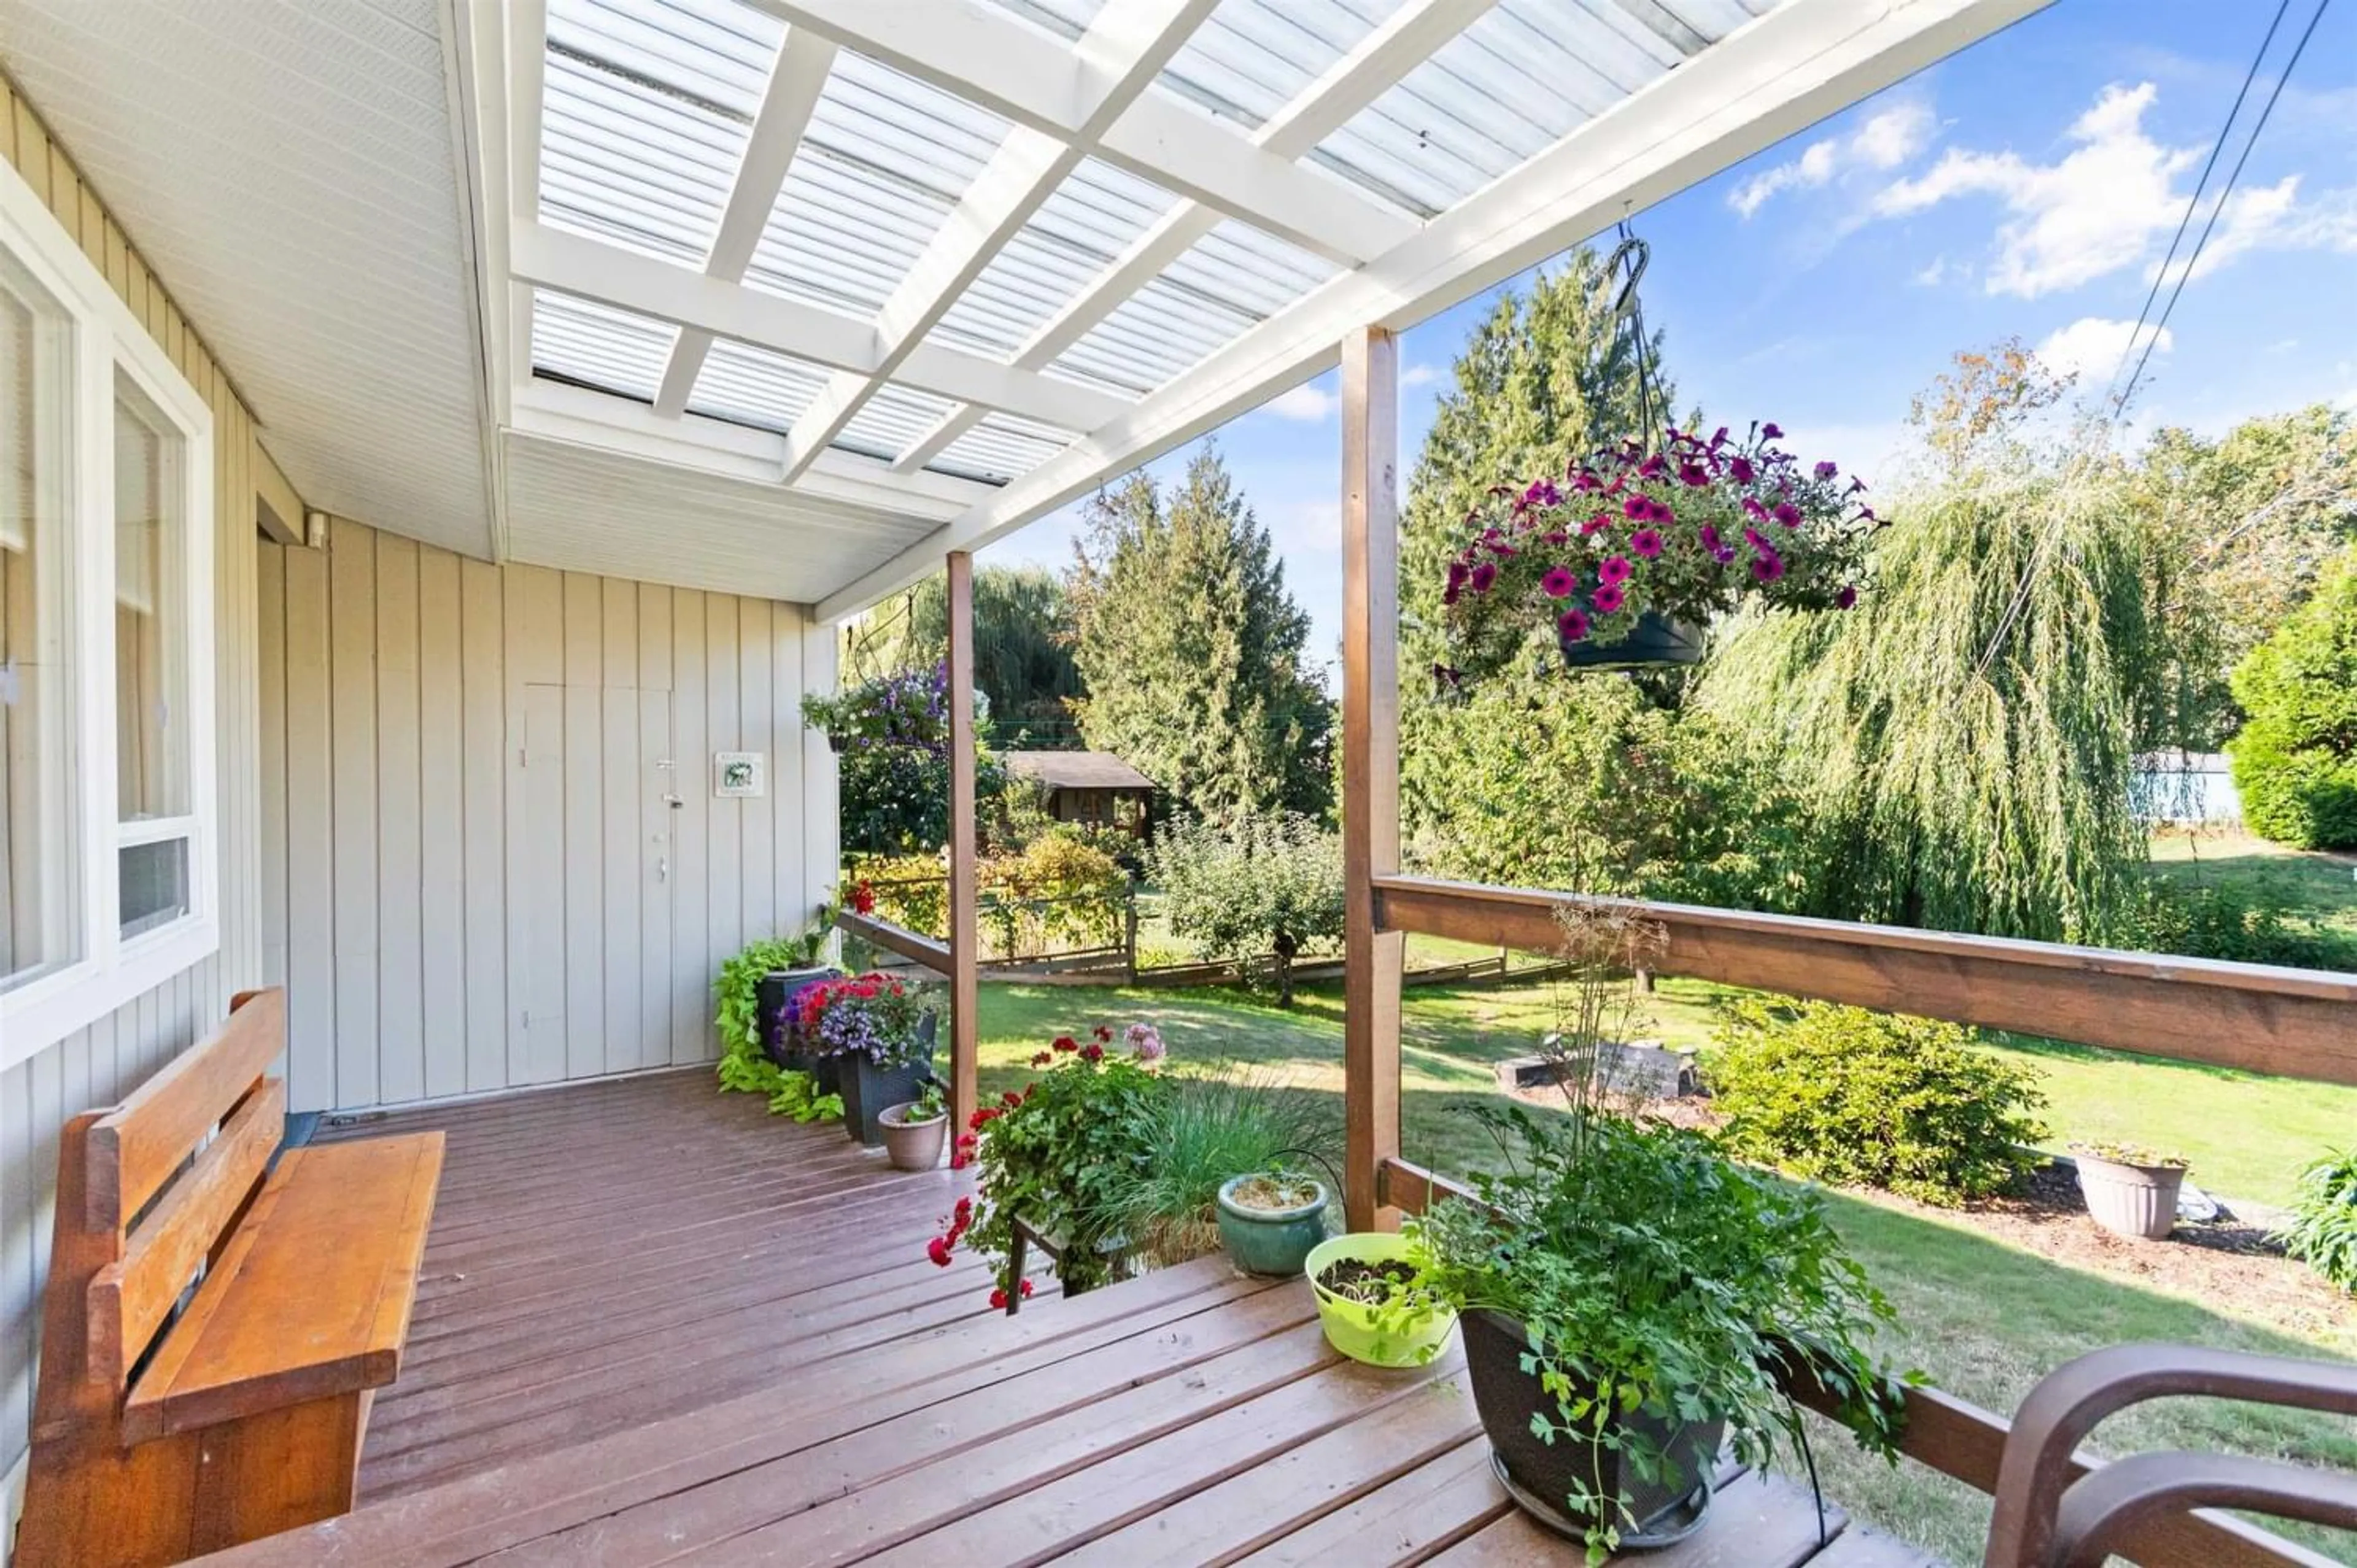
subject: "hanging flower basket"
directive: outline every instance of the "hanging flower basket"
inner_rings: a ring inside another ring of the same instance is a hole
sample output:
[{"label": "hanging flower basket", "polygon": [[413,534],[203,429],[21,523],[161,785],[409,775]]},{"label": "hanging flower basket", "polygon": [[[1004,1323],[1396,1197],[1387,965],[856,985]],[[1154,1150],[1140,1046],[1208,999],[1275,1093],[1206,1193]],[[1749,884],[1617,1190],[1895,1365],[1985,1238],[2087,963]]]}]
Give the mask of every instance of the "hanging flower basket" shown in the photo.
[{"label": "hanging flower basket", "polygon": [[802,701],[805,725],[824,731],[830,746],[837,754],[879,746],[942,750],[948,743],[947,671],[937,665],[931,671],[892,674],[859,682],[833,696],[813,693]]},{"label": "hanging flower basket", "polygon": [[1878,517],[1857,499],[1866,487],[1828,460],[1808,465],[1780,446],[1781,429],[1768,423],[1735,441],[1724,426],[1707,439],[1694,432],[1673,432],[1657,450],[1632,441],[1570,467],[1563,478],[1495,488],[1466,517],[1463,542],[1446,568],[1444,625],[1452,659],[1436,672],[1455,686],[1503,668],[1542,627],[1551,630],[1571,671],[1694,663],[1701,657],[1701,628],[1745,603],[1803,611],[1846,609],[1857,602]]}]

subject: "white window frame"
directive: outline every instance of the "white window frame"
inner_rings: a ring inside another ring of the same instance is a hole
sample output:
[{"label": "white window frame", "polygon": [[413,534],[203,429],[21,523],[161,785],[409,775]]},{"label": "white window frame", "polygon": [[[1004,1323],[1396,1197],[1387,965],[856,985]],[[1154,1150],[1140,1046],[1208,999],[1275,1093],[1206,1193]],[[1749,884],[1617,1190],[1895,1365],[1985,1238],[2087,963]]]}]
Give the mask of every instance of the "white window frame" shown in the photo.
[{"label": "white window frame", "polygon": [[[70,562],[73,624],[69,629],[78,744],[70,792],[78,806],[73,874],[81,877],[80,950],[75,961],[0,993],[0,1071],[35,1055],[202,962],[220,949],[215,701],[215,516],[213,421],[210,407],[15,168],[0,161],[0,243],[73,317],[75,378],[70,482],[73,516],[66,532]],[[184,443],[182,530],[188,815],[167,820],[123,822],[118,820],[115,703],[114,408],[117,371],[135,382],[174,426]],[[120,931],[120,851],[137,843],[182,836],[188,842],[188,913],[126,940]]]}]

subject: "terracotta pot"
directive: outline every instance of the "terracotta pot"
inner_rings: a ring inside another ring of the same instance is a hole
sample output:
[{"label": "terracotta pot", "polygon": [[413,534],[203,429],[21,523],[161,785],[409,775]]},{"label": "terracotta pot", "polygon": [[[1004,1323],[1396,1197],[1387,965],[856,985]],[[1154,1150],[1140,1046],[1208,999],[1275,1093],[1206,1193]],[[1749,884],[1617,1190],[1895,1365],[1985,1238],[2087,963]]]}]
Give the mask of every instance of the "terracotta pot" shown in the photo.
[{"label": "terracotta pot", "polygon": [[878,1117],[888,1158],[893,1168],[909,1171],[929,1171],[939,1166],[947,1142],[948,1120],[946,1110],[924,1121],[908,1120],[915,1106],[913,1101],[887,1107]]},{"label": "terracotta pot", "polygon": [[1542,1411],[1554,1416],[1556,1402],[1520,1363],[1529,1346],[1529,1333],[1521,1322],[1484,1308],[1462,1314],[1463,1343],[1478,1414],[1492,1449],[1493,1468],[1513,1499],[1543,1525],[1576,1538],[1589,1522],[1568,1511],[1574,1485],[1590,1483],[1592,1462],[1600,1461],[1600,1475],[1592,1482],[1608,1493],[1625,1489],[1637,1529],[1621,1530],[1624,1548],[1664,1546],[1698,1529],[1709,1504],[1709,1478],[1724,1437],[1723,1421],[1674,1423],[1641,1413],[1620,1420],[1621,1429],[1644,1434],[1669,1457],[1673,1473],[1650,1481],[1622,1468],[1617,1450],[1592,1457],[1584,1444],[1567,1442],[1545,1443],[1532,1432],[1532,1418]]},{"label": "terracotta pot", "polygon": [[2135,1240],[2165,1240],[2174,1226],[2185,1167],[2178,1165],[2142,1165],[2081,1155],[2075,1156],[2079,1181],[2090,1214],[2104,1230]]}]

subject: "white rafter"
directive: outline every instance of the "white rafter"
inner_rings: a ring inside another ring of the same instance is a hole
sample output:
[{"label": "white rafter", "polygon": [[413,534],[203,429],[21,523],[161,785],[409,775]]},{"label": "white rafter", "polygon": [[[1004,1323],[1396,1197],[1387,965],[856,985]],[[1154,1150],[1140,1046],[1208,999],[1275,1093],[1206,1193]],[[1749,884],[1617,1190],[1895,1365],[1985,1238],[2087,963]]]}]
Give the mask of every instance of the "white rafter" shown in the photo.
[{"label": "white rafter", "polygon": [[1117,70],[1006,15],[964,0],[752,0],[759,7],[877,59],[1180,195],[1351,268],[1363,264],[1415,231],[1416,221],[1395,209],[1258,145],[1251,136],[1166,93],[1136,93],[1116,117],[1101,113],[1113,93]]},{"label": "white rafter", "polygon": [[[546,0],[513,0],[504,8],[507,20],[505,48],[508,60],[506,142],[508,157],[506,175],[507,220],[511,228],[537,220],[540,205],[540,166],[544,109],[545,57],[547,30]],[[533,368],[533,306],[530,288],[509,287],[508,341],[511,389],[530,381]]]},{"label": "white rafter", "polygon": [[[520,285],[542,286],[834,368],[873,376],[884,363],[883,341],[875,325],[863,319],[732,283],[589,236],[539,224],[518,223],[511,235],[511,265]],[[973,402],[1070,429],[1092,429],[1128,409],[1128,401],[1099,390],[962,350],[918,342],[899,365],[899,381],[957,401]]]},{"label": "white rafter", "polygon": [[1022,125],[1014,126],[877,314],[881,354],[872,372],[837,372],[797,420],[787,442],[786,478],[791,482],[842,434],[852,419],[918,348],[925,335],[1081,162],[1084,145],[1129,109],[1216,5],[1218,0],[1112,0],[1071,51],[1090,75],[1082,85],[1082,120],[1067,141]]},{"label": "white rafter", "polygon": [[[835,43],[801,27],[788,32],[755,116],[705,268],[705,275],[732,284],[741,280],[751,261],[837,55]],[[683,327],[674,344],[653,405],[659,414],[674,417],[683,413],[716,338],[708,330]]]},{"label": "white rafter", "polygon": [[817,607],[826,620],[852,615],[938,568],[948,551],[975,551],[1115,475],[1200,434],[1334,364],[1342,335],[1365,324],[1405,328],[1595,234],[1626,214],[1662,199],[2044,6],[2050,0],[1788,0],[1787,4],[1634,93],[1439,217],[1364,268],[1339,276],[1245,333],[1184,375]]},{"label": "white rafter", "polygon": [[[1254,145],[1282,158],[1299,159],[1496,4],[1496,0],[1410,0],[1254,134]],[[1213,231],[1226,214],[1198,202],[1182,200],[1146,229],[1117,259],[1041,326],[1013,358],[1018,369],[1041,371]],[[968,403],[948,412],[894,460],[895,470],[920,471],[979,422],[986,411]]]}]

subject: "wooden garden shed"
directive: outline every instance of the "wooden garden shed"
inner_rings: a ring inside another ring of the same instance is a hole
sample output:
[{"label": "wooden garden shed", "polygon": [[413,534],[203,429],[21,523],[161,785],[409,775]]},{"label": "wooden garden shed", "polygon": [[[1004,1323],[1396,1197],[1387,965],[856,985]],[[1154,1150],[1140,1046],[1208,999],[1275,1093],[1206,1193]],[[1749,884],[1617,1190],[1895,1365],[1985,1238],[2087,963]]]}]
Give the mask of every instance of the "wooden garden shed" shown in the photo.
[{"label": "wooden garden shed", "polygon": [[1151,832],[1157,790],[1153,781],[1119,756],[1103,751],[1002,751],[1000,760],[1009,774],[1037,789],[1048,814],[1057,821],[1095,826],[1125,828],[1143,838]]}]

